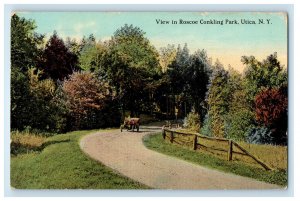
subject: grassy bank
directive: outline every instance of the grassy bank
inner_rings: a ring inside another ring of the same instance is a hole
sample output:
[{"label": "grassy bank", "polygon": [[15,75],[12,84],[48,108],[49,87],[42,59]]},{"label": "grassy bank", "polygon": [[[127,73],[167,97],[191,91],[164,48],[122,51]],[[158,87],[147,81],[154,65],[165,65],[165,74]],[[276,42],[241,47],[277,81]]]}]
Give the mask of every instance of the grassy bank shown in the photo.
[{"label": "grassy bank", "polygon": [[11,156],[11,186],[18,189],[146,189],[148,187],[132,180],[117,173],[105,166],[87,157],[81,150],[79,146],[79,139],[83,136],[92,132],[93,131],[77,131],[69,133],[58,135],[44,139],[42,144],[39,140],[38,142],[40,149],[35,148],[32,152],[23,153]]},{"label": "grassy bank", "polygon": [[260,168],[254,167],[243,163],[238,161],[232,161],[230,162],[214,156],[210,154],[199,152],[194,151],[188,148],[169,143],[163,140],[161,134],[157,134],[155,135],[149,135],[144,138],[144,143],[147,148],[172,156],[204,166],[226,172],[234,173],[235,174],[252,178],[262,181],[283,186],[287,186],[287,173],[285,170],[267,171]]},{"label": "grassy bank", "polygon": [[[288,156],[287,152],[288,152],[287,146],[272,145],[266,144],[251,144],[241,141],[235,141],[247,151],[258,158],[266,164],[273,169],[282,170],[287,170],[288,166],[287,161],[288,163]],[[228,150],[228,141],[219,141],[208,139],[203,138],[199,139],[198,137],[198,142],[207,147],[212,147],[218,149]],[[249,157],[241,155],[233,154],[233,160],[244,162],[251,166],[258,167],[262,168],[262,166],[255,161]],[[205,151],[204,152],[225,160],[227,159],[227,152],[221,152],[217,150],[209,149],[205,149],[205,147],[201,147],[201,152]],[[175,133],[172,135],[176,138],[174,140],[176,143],[176,139],[183,140],[190,143],[184,143],[186,146],[191,147],[193,146],[194,135],[179,135]],[[235,146],[233,146],[233,152],[240,152],[240,150]],[[190,131],[181,129],[181,132],[187,133]],[[170,138],[170,133],[166,132],[167,137]]]}]

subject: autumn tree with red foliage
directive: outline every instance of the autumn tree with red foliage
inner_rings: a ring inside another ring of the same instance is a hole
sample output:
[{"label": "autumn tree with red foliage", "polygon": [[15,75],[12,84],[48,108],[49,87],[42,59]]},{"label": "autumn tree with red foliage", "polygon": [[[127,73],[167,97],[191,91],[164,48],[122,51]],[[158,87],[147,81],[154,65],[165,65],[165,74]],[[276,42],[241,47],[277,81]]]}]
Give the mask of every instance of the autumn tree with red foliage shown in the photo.
[{"label": "autumn tree with red foliage", "polygon": [[72,73],[77,70],[79,70],[78,63],[78,59],[77,55],[76,55],[70,51],[68,49],[65,45],[63,39],[59,38],[56,32],[54,32],[54,33],[50,38],[47,43],[44,51],[43,52],[42,58],[39,65],[43,71],[45,76],[46,75],[48,78],[52,78],[54,81],[58,80],[62,80]]},{"label": "autumn tree with red foliage", "polygon": [[286,137],[287,127],[287,109],[288,103],[287,90],[287,86],[283,86],[279,88],[269,88],[261,91],[255,98],[255,103],[256,121],[262,125],[271,129],[276,144],[280,144],[285,143],[284,141]]}]

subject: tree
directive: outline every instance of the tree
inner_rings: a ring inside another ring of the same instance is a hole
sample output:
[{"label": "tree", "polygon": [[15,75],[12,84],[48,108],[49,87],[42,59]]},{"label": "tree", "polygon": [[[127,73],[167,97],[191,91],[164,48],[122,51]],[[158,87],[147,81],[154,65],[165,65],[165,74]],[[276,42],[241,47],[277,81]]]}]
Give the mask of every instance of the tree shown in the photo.
[{"label": "tree", "polygon": [[227,86],[230,92],[229,99],[229,110],[226,116],[225,121],[225,129],[226,137],[231,139],[244,141],[247,137],[247,131],[251,128],[255,126],[255,115],[248,103],[246,97],[245,83],[243,78],[241,74],[232,68],[228,69],[229,77]]},{"label": "tree", "polygon": [[288,115],[287,114],[288,99],[287,94],[287,86],[283,86],[279,88],[268,88],[260,92],[255,98],[255,109],[256,119],[259,124],[264,126],[268,128],[272,131],[273,143],[280,144],[286,144],[287,120]]},{"label": "tree", "polygon": [[150,99],[154,84],[154,78],[157,73],[159,73],[158,62],[158,54],[155,49],[150,43],[145,34],[140,28],[125,24],[124,26],[117,30],[112,38],[109,42],[108,50],[106,54],[103,58],[105,58],[104,65],[105,66],[103,74],[107,76],[107,78],[116,89],[120,105],[124,114],[125,108],[131,111],[131,115],[138,116],[142,106],[151,105]]},{"label": "tree", "polygon": [[191,100],[191,104],[194,108],[196,113],[197,113],[203,118],[204,117],[206,112],[206,108],[204,107],[204,103],[207,91],[207,86],[209,82],[209,78],[211,73],[211,67],[205,50],[199,51],[201,50],[197,50],[191,57],[189,65],[184,69],[184,76],[183,76],[186,81],[184,88],[184,92],[187,97]]},{"label": "tree", "polygon": [[149,40],[145,36],[146,33],[142,31],[139,27],[134,27],[133,25],[129,25],[125,24],[125,25],[116,31],[111,41],[112,42],[112,46],[116,48],[121,55],[128,63],[131,68],[144,68],[149,72],[154,73],[158,71],[158,54],[155,48],[151,45]]},{"label": "tree", "polygon": [[22,73],[18,72],[16,68],[12,70],[12,85],[11,92],[12,96],[11,103],[12,101],[11,112],[11,128],[16,129],[22,130],[28,127],[33,129],[37,129],[42,131],[53,132],[63,132],[66,128],[65,120],[66,109],[64,103],[59,99],[57,99],[57,88],[53,80],[49,79],[45,79],[41,80],[42,72],[34,68],[29,68],[27,74],[27,76]]},{"label": "tree", "polygon": [[70,37],[67,37],[65,43],[66,48],[67,48],[70,52],[78,57],[80,56],[80,52],[82,48],[81,44],[77,42],[75,38],[71,39]]},{"label": "tree", "polygon": [[168,67],[176,58],[176,49],[174,45],[172,45],[168,44],[167,47],[164,47],[160,48],[159,55],[159,62],[163,73],[167,71]]},{"label": "tree", "polygon": [[32,108],[31,97],[29,86],[29,82],[28,77],[17,68],[12,68],[11,71],[11,123],[11,127],[12,129],[16,129],[23,130],[25,126],[29,125],[28,111],[31,111]]},{"label": "tree", "polygon": [[254,56],[248,56],[250,57],[244,56],[242,58],[242,62],[246,65],[245,76],[246,87],[247,99],[252,107],[254,106],[254,97],[264,88],[279,87],[287,83],[287,73],[281,65],[277,58],[277,54],[276,52],[266,57],[268,58],[261,62],[257,60]]},{"label": "tree", "polygon": [[56,87],[53,81],[48,79],[42,80],[41,79],[42,72],[34,68],[41,60],[41,48],[44,36],[33,32],[36,28],[34,21],[28,20],[21,18],[14,14],[11,19],[11,128],[22,130],[28,127],[45,131],[62,131],[63,127],[62,123],[58,126],[57,121],[63,119],[61,111],[62,104],[54,104],[53,101],[55,94]]},{"label": "tree", "polygon": [[[69,79],[65,80],[62,87],[67,97],[71,113],[72,119],[74,122],[72,129],[79,129],[94,128],[103,126],[103,118],[99,118],[103,115],[102,111],[110,107],[109,103],[114,105],[114,99],[115,95],[110,85],[106,82],[102,80],[98,80],[92,73],[88,72],[74,72]],[[117,119],[118,125],[120,121],[118,120],[119,116],[114,113],[110,113],[109,116],[112,120],[107,119],[106,121],[116,123],[115,119]],[[112,126],[112,124],[108,124],[107,126]]]},{"label": "tree", "polygon": [[208,111],[208,118],[210,118],[210,129],[212,133],[213,136],[218,137],[225,137],[225,115],[227,114],[229,107],[229,98],[230,92],[226,86],[228,83],[228,73],[224,68],[219,62],[216,62],[210,81],[208,89],[207,97]]},{"label": "tree", "polygon": [[[276,101],[274,96],[278,95],[273,89],[279,88],[287,86],[287,72],[277,59],[277,54],[276,52],[266,57],[268,58],[261,62],[256,59],[253,56],[247,57],[246,56],[242,57],[242,62],[246,65],[246,69],[244,77],[245,83],[245,92],[246,94],[245,99],[248,105],[249,111],[255,111],[256,114],[252,114],[252,119],[256,121],[255,126],[259,128],[250,129],[248,135],[251,139],[251,135],[265,129],[260,129],[259,127],[263,126],[263,127],[267,126],[267,130],[271,128],[272,136],[274,136],[275,143],[281,143],[286,140],[282,139],[285,134],[287,126],[287,121],[283,120],[284,118],[282,117],[283,122],[277,122],[278,127],[274,127],[265,123],[260,122],[263,118],[262,112],[265,115],[266,111],[262,110],[258,104],[258,102],[262,104],[263,107],[267,107],[272,108],[272,104],[268,106],[269,102],[267,101]],[[267,135],[261,135],[264,136],[268,136],[267,133],[269,132],[263,132]],[[264,117],[270,118],[271,116],[267,115]],[[270,100],[265,97],[269,96]],[[272,91],[264,91],[267,89]],[[280,108],[281,107],[285,108],[281,104]],[[262,113],[258,113],[261,111]]]},{"label": "tree", "polygon": [[47,43],[45,49],[43,53],[43,59],[40,64],[41,68],[43,71],[45,76],[51,78],[56,81],[57,80],[62,80],[70,75],[74,71],[75,71],[79,69],[77,65],[78,61],[78,59],[76,55],[70,52],[66,46],[65,45],[62,39],[59,38],[56,32],[54,32],[54,33],[50,38]]},{"label": "tree", "polygon": [[36,66],[39,59],[41,53],[40,46],[42,45],[44,36],[36,33],[35,31],[36,27],[35,22],[30,20],[26,20],[25,18],[21,18],[15,14],[11,18],[11,67],[20,69],[21,72],[26,73],[28,69],[33,66]]},{"label": "tree", "polygon": [[184,88],[185,83],[185,79],[186,77],[184,76],[185,70],[190,64],[190,57],[189,50],[187,46],[187,44],[185,44],[183,49],[179,44],[178,46],[175,59],[168,67],[168,71],[167,72],[169,76],[170,82],[171,92],[173,95],[182,93]]},{"label": "tree", "polygon": [[103,72],[104,70],[104,60],[105,60],[104,56],[106,56],[107,51],[108,51],[106,46],[103,44],[99,42],[100,43],[93,42],[95,43],[86,43],[82,48],[79,58],[80,68],[86,71],[97,72]]},{"label": "tree", "polygon": [[66,117],[67,109],[65,103],[61,100],[57,98],[57,87],[54,81],[50,78],[46,79],[41,79],[43,75],[43,72],[35,68],[30,68],[28,71],[29,84],[30,86],[31,100],[32,108],[27,116],[31,121],[29,125],[33,128],[38,128],[36,129],[57,132],[62,132],[66,131]]},{"label": "tree", "polygon": [[[184,101],[187,102],[186,97],[184,93],[184,88],[186,84],[186,81],[185,70],[190,64],[190,57],[189,50],[187,46],[187,44],[186,43],[182,49],[180,45],[178,45],[175,58],[168,67],[167,72],[169,84],[169,88],[167,92],[166,90],[167,96],[170,97],[170,101],[168,97],[168,101],[171,109],[169,111],[173,116],[175,112],[175,106],[178,110],[180,103]],[[178,111],[181,112],[181,110]]]}]

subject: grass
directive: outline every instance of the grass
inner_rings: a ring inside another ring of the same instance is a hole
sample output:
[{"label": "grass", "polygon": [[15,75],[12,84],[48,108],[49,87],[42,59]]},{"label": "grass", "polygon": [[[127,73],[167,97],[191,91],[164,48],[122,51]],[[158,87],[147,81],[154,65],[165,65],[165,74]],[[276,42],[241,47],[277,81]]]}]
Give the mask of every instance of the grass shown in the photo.
[{"label": "grass", "polygon": [[157,151],[161,153],[182,159],[200,165],[226,172],[232,173],[243,176],[266,182],[283,186],[287,186],[287,171],[283,170],[266,171],[260,168],[251,166],[240,161],[227,161],[213,155],[201,152],[191,150],[191,149],[186,147],[177,145],[164,141],[161,134],[157,134],[153,135],[149,135],[144,137],[144,143],[147,148]]},{"label": "grass", "polygon": [[46,137],[35,134],[33,134],[29,132],[25,132],[13,131],[11,134],[11,154],[17,155],[18,154],[23,153],[27,153],[37,151],[42,147],[46,140]]},{"label": "grass", "polygon": [[[250,153],[258,158],[266,164],[273,169],[282,170],[287,170],[287,160],[288,162],[287,146],[267,145],[251,144],[244,142],[237,142],[238,144]],[[219,149],[228,150],[228,146],[229,146],[227,141],[218,141],[202,138],[198,138],[198,143],[199,143],[208,147],[211,147]],[[174,141],[182,144],[183,140],[189,143],[185,143],[184,142],[185,146],[192,147],[193,145],[193,135],[183,135],[174,133],[174,137],[175,137]],[[262,166],[260,165],[251,158],[247,156],[233,154],[233,160],[244,162],[252,166],[262,168]],[[203,146],[201,152],[205,152],[219,158],[227,160],[227,152],[223,152],[215,150],[210,149],[206,149],[205,150]],[[233,152],[242,152],[235,146],[233,146]],[[171,138],[170,137],[170,133],[166,131],[167,137]],[[183,132],[188,132],[185,130],[179,130]]]},{"label": "grass", "polygon": [[47,138],[40,146],[41,150],[25,154],[11,155],[11,186],[17,189],[147,189],[148,187],[119,174],[111,169],[87,157],[81,150],[79,146],[79,139],[85,135],[90,133],[93,131],[76,131]]},{"label": "grass", "polygon": [[251,144],[244,142],[238,142],[239,146],[240,145],[252,154],[256,156],[267,164],[271,167],[275,169],[287,170],[288,166],[288,151],[287,146],[271,145],[265,145]]}]

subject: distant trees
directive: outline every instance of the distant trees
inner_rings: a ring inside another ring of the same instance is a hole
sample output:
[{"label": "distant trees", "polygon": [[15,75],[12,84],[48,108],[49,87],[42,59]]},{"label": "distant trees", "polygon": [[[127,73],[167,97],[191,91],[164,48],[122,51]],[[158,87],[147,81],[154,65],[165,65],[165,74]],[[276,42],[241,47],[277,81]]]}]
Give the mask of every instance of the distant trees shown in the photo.
[{"label": "distant trees", "polygon": [[205,99],[208,88],[207,87],[209,83],[209,79],[211,74],[211,67],[207,54],[205,50],[197,50],[190,58],[190,62],[186,69],[184,69],[184,77],[185,81],[184,92],[187,97],[190,101],[190,103],[194,109],[196,113],[198,113],[202,122],[207,111],[205,107]]},{"label": "distant trees", "polygon": [[183,92],[185,84],[185,81],[184,70],[187,69],[190,64],[190,57],[189,50],[187,46],[187,44],[186,43],[182,49],[180,45],[179,44],[177,49],[176,56],[172,63],[169,64],[167,73],[169,78],[170,88],[170,93],[173,95],[179,95]]},{"label": "distant trees", "polygon": [[167,47],[164,47],[160,48],[159,53],[159,61],[161,68],[162,72],[166,72],[168,70],[168,66],[175,60],[176,56],[176,51],[177,53],[175,46],[173,45],[168,44]]},{"label": "distant trees", "polygon": [[173,96],[174,101],[176,106],[180,108],[180,104],[184,102],[185,106],[185,111],[188,104],[189,112],[192,108],[198,115],[202,122],[206,112],[205,103],[205,98],[210,75],[211,71],[211,65],[208,57],[205,50],[198,50],[193,54],[191,55],[186,43],[184,47],[178,46],[176,53],[175,59],[168,65],[167,72],[170,87],[169,94]]},{"label": "distant trees", "polygon": [[246,66],[245,73],[242,75],[230,68],[228,71],[223,68],[222,65],[217,63],[212,69],[213,70],[208,87],[207,98],[208,111],[202,131],[207,135],[222,137],[226,137],[232,139],[245,141],[249,140],[253,143],[261,143],[286,144],[287,120],[287,74],[277,59],[277,54],[273,53],[261,62],[256,59],[252,56],[249,57],[243,56],[242,61]]}]

